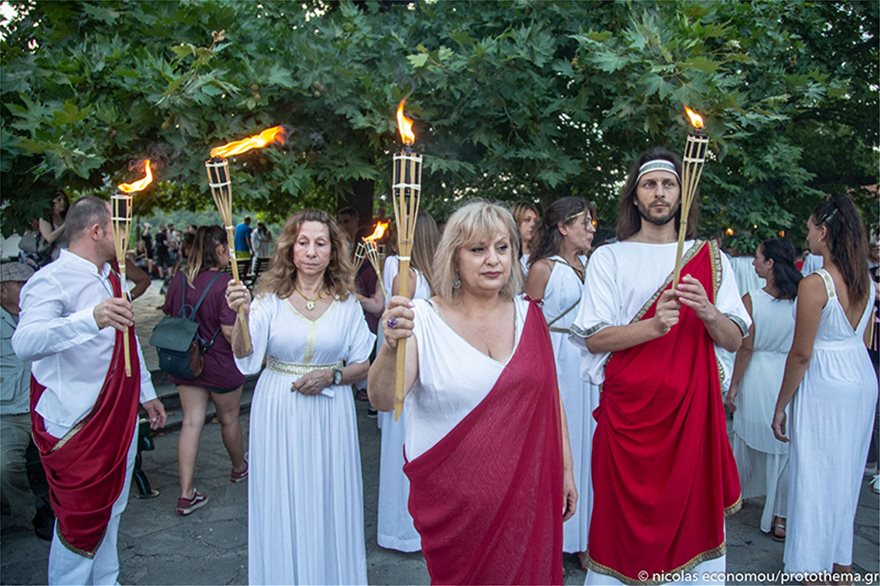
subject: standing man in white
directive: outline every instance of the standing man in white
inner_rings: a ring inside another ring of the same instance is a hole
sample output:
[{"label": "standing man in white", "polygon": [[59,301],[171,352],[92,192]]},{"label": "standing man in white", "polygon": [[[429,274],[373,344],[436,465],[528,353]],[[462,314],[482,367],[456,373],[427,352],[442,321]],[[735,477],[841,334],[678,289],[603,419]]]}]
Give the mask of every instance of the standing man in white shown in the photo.
[{"label": "standing man in white", "polygon": [[725,567],[725,516],[740,507],[740,489],[734,460],[727,437],[716,348],[738,351],[751,321],[742,304],[729,263],[713,242],[695,241],[696,221],[693,210],[689,217],[681,282],[671,290],[680,220],[681,166],[678,157],[662,149],[651,149],[632,164],[620,200],[616,243],[596,249],[587,268],[583,300],[571,328],[573,339],[585,348],[582,372],[592,383],[603,385],[592,449],[593,511],[590,522],[588,584],[644,580],[644,575],[694,571],[701,582],[707,579],[703,572],[723,572]]},{"label": "standing man in white", "polygon": [[[94,197],[84,197],[71,206],[65,225],[69,236],[69,249],[62,250],[58,259],[35,274],[22,290],[20,322],[11,344],[20,359],[32,361],[31,397],[33,434],[46,472],[57,523],[50,551],[48,584],[116,584],[119,570],[117,539],[120,517],[127,503],[137,438],[136,429],[138,401],[147,409],[153,430],[165,425],[165,411],[155,392],[134,333],[134,319],[131,302],[120,298],[119,274],[110,264],[116,257],[108,202]],[[126,376],[123,361],[123,334],[131,337],[131,376]]]}]

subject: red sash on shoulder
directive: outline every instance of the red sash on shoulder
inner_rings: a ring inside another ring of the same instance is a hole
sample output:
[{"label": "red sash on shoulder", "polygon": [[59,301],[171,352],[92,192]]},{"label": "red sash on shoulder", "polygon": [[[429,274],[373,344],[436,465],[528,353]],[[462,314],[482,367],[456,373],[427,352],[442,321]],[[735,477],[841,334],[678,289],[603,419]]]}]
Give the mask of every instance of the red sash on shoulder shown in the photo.
[{"label": "red sash on shoulder", "polygon": [[[662,337],[613,354],[606,367],[601,403],[593,414],[597,421],[592,450],[593,508],[589,539],[590,568],[629,583],[642,583],[638,572],[659,573],[690,569],[701,562],[724,555],[724,516],[740,506],[740,486],[735,463],[727,437],[718,367],[713,342],[700,319],[692,309],[683,306],[678,324]],[[703,243],[682,271],[700,280],[713,304],[720,281],[720,259],[716,246]],[[641,315],[632,320],[650,319],[655,313],[659,290]],[[670,281],[660,291],[670,288]]]},{"label": "red sash on shoulder", "polygon": [[547,328],[537,304],[531,302],[518,348],[487,397],[433,447],[403,467],[410,482],[409,509],[421,538],[422,549],[433,584],[562,584],[562,528],[563,500],[561,427],[554,358]]},{"label": "red sash on shoulder", "polygon": [[[34,441],[39,450],[49,485],[51,502],[58,522],[58,534],[63,543],[73,551],[86,557],[93,557],[105,533],[113,505],[121,493],[126,479],[127,455],[134,431],[140,391],[140,369],[134,328],[128,328],[131,350],[131,378],[125,376],[122,332],[117,331],[111,362],[101,390],[92,411],[62,438],[57,438],[47,433],[42,416],[35,409],[46,387],[31,376],[31,416]],[[115,273],[110,278],[115,296],[120,296],[120,285]]]}]

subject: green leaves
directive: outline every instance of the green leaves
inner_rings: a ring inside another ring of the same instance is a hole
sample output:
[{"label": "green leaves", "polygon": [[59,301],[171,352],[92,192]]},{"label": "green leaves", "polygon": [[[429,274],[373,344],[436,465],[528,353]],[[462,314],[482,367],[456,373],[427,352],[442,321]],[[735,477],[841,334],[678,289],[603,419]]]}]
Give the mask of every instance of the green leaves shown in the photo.
[{"label": "green leaves", "polygon": [[[390,181],[390,155],[399,145],[393,114],[399,99],[408,95],[407,113],[415,119],[416,148],[425,154],[426,207],[445,214],[461,198],[530,199],[546,203],[565,194],[597,200],[602,225],[613,225],[616,193],[630,160],[650,145],[665,145],[678,153],[686,130],[681,104],[693,106],[706,117],[714,159],[707,163],[702,183],[703,229],[707,235],[732,226],[743,244],[783,229],[797,237],[805,215],[820,193],[845,193],[876,180],[878,132],[878,9],[876,3],[697,3],[681,0],[658,3],[606,3],[600,11],[588,3],[467,2],[377,3],[244,3],[207,0],[198,3],[46,2],[26,6],[6,28],[1,54],[0,181],[11,205],[4,212],[3,231],[16,227],[6,218],[26,218],[33,203],[58,187],[101,192],[125,174],[129,161],[149,156],[160,162],[158,184],[143,199],[145,207],[202,207],[207,200],[203,163],[210,148],[279,123],[290,128],[288,143],[235,160],[236,197],[245,206],[281,216],[304,204],[328,207],[362,181],[374,182],[380,194]],[[876,218],[876,201],[864,199],[870,217]]]}]

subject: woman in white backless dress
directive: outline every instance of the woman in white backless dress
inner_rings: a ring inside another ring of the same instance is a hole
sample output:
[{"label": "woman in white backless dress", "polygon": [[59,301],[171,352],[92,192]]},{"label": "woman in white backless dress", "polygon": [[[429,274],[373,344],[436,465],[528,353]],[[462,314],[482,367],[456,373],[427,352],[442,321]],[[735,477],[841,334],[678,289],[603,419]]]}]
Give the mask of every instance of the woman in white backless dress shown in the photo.
[{"label": "woman in white backless dress", "polygon": [[[802,280],[798,291],[795,337],[788,359],[773,418],[774,435],[782,441],[790,441],[789,513],[784,560],[785,572],[851,572],[854,523],[877,397],[877,379],[866,350],[868,326],[873,308],[874,286],[866,269],[866,238],[861,218],[849,198],[842,197],[816,207],[807,223],[807,238],[812,252],[823,257],[823,268]],[[784,410],[790,401],[791,405],[790,425]]]}]

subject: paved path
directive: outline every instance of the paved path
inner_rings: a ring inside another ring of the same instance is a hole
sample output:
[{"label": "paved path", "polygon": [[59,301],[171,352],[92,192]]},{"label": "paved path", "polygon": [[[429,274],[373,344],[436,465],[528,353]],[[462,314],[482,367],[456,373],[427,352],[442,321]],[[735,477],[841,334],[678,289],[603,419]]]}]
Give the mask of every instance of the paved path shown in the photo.
[{"label": "paved path", "polygon": [[[156,437],[156,450],[144,454],[144,470],[161,495],[152,501],[131,498],[121,523],[120,547],[121,569],[120,582],[124,584],[243,584],[247,582],[247,485],[232,485],[228,480],[230,465],[221,443],[218,424],[210,423],[204,428],[196,475],[197,486],[209,494],[212,502],[189,517],[178,517],[174,511],[177,496],[176,455],[177,431],[171,431]],[[379,548],[375,542],[380,436],[375,421],[366,417],[366,404],[358,401],[357,410],[363,468],[368,571],[369,582],[376,584],[428,584],[428,577],[421,554],[401,554]],[[783,546],[757,530],[762,503],[757,499],[745,503],[743,509],[728,520],[728,571],[733,572],[775,572],[781,569]],[[0,540],[0,584],[45,584],[48,545],[26,530],[12,529],[4,531]],[[871,492],[865,482],[856,519],[854,554],[855,569],[861,573],[880,570],[878,547],[880,542],[879,497]],[[161,302],[156,281],[152,289],[137,302],[139,336],[144,343],[161,314],[154,309]],[[584,576],[573,556],[565,556],[566,584],[583,584]],[[173,393],[173,386],[159,385],[160,394]],[[151,349],[145,347],[146,360],[149,367]],[[248,417],[246,411],[242,418],[247,431]],[[730,583],[752,583],[741,579]]]}]

